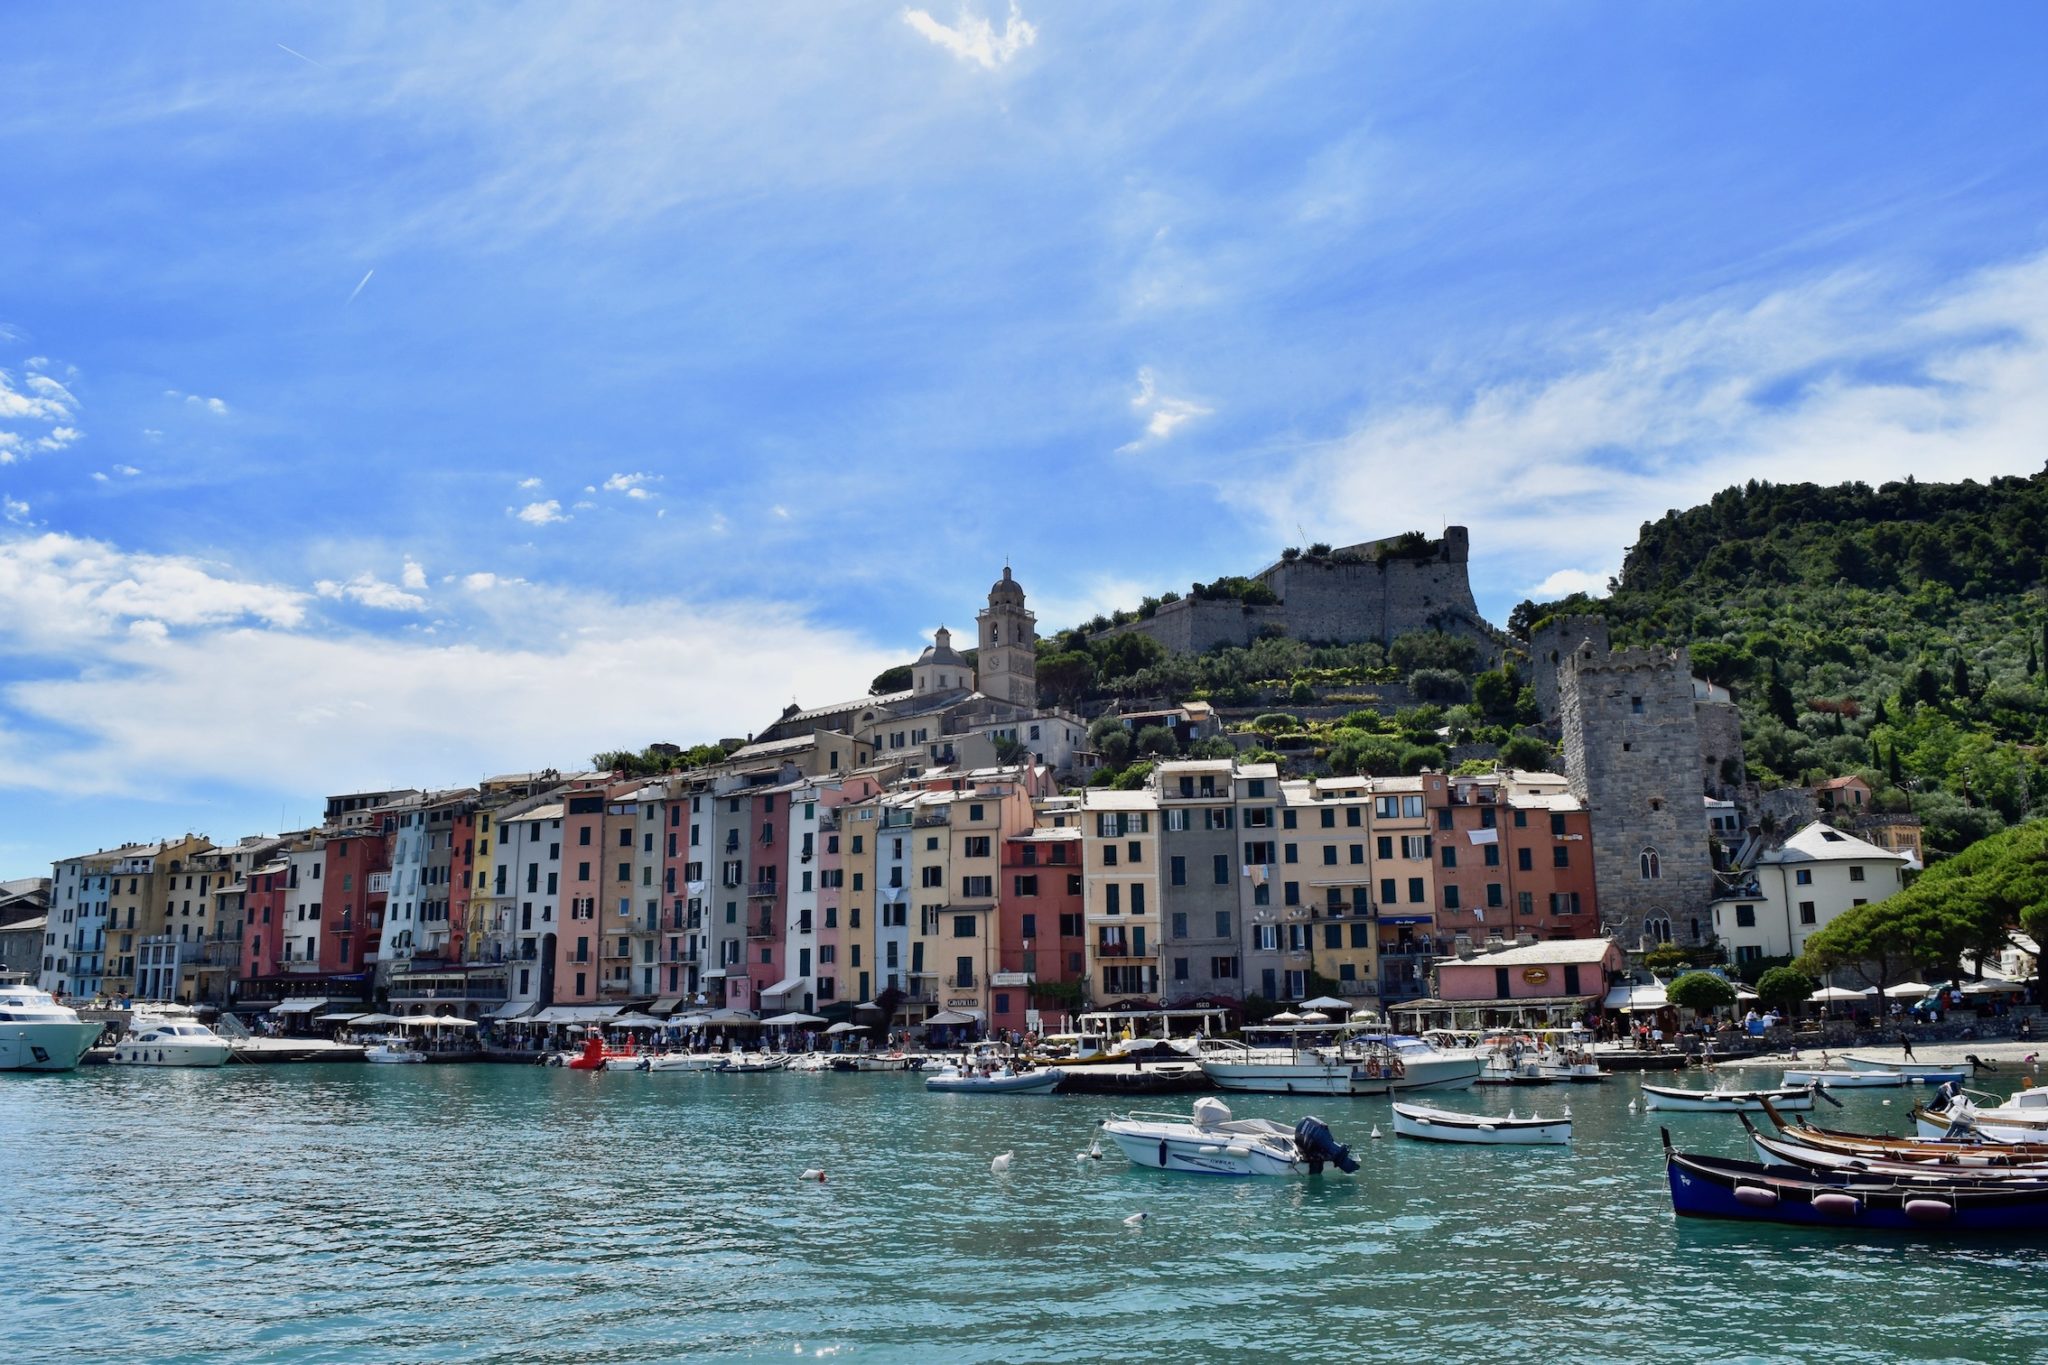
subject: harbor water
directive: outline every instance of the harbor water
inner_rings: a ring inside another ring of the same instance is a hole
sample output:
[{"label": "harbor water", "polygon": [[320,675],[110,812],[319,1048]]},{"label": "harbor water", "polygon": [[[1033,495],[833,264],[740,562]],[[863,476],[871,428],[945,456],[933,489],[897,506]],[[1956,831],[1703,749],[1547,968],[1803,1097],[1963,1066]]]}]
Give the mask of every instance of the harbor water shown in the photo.
[{"label": "harbor water", "polygon": [[[1553,1114],[1569,1102],[1577,1125],[1570,1149],[1457,1148],[1394,1141],[1386,1100],[1229,1096],[1239,1116],[1322,1115],[1364,1164],[1355,1177],[1236,1181],[1133,1170],[1108,1142],[1101,1160],[1076,1159],[1114,1103],[1094,1097],[929,1095],[914,1075],[593,1074],[531,1067],[309,1065],[0,1077],[0,1256],[10,1284],[0,1358],[21,1361],[692,1361],[767,1357],[953,1361],[1240,1360],[2038,1360],[2048,1356],[2047,1246],[2023,1241],[1918,1242],[1886,1236],[1674,1221],[1664,1185],[1659,1123],[1687,1148],[1743,1156],[1740,1128],[1730,1116],[1630,1113],[1636,1079],[1446,1096],[1447,1107]],[[1861,1091],[1812,1116],[1826,1126],[1904,1132],[1914,1091]],[[1144,1105],[1185,1112],[1189,1096]]]}]

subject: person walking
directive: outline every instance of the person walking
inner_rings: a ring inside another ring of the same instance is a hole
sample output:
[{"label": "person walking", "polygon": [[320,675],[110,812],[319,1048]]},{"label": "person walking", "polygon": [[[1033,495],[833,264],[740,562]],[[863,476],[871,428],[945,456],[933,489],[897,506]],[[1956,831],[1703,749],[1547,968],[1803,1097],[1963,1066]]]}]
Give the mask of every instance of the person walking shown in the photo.
[{"label": "person walking", "polygon": [[1902,1030],[1899,1035],[1899,1040],[1902,1050],[1903,1059],[1909,1061],[1916,1060],[1909,1035]]}]

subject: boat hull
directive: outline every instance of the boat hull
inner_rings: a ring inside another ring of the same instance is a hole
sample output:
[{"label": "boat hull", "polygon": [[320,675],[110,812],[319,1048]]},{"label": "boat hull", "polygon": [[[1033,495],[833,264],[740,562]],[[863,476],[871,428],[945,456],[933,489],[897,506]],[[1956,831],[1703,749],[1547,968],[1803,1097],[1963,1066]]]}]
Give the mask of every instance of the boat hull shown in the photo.
[{"label": "boat hull", "polygon": [[1044,1070],[1004,1076],[983,1076],[939,1073],[928,1077],[925,1082],[926,1090],[950,1093],[992,1093],[999,1094],[1049,1092],[1063,1079],[1063,1073],[1057,1067]]},{"label": "boat hull", "polygon": [[210,1042],[182,1040],[166,1044],[151,1043],[139,1040],[125,1040],[117,1045],[109,1061],[110,1065],[162,1067],[211,1068],[225,1065],[234,1050],[224,1038]]},{"label": "boat hull", "polygon": [[1567,1119],[1537,1121],[1533,1119],[1509,1119],[1428,1109],[1396,1102],[1392,1106],[1396,1136],[1425,1141],[1474,1145],[1568,1145],[1571,1139],[1572,1123]]},{"label": "boat hull", "polygon": [[1645,1109],[1678,1112],[1762,1113],[1766,1099],[1781,1112],[1809,1110],[1815,1105],[1812,1092],[1805,1090],[1767,1091],[1694,1091],[1644,1084],[1643,1088]]},{"label": "boat hull", "polygon": [[75,1069],[102,1032],[102,1024],[53,1020],[0,1023],[0,1071],[62,1072]]},{"label": "boat hull", "polygon": [[1139,1128],[1124,1128],[1110,1121],[1102,1126],[1130,1162],[1136,1166],[1192,1174],[1230,1177],[1285,1176],[1307,1174],[1307,1165],[1291,1155],[1285,1156],[1260,1144],[1239,1142],[1223,1136],[1179,1137]]},{"label": "boat hull", "polygon": [[1817,1083],[1833,1089],[1898,1087],[1906,1083],[1906,1079],[1901,1073],[1893,1071],[1799,1070],[1786,1070],[1783,1078],[1786,1086],[1803,1086]]},{"label": "boat hull", "polygon": [[1691,1156],[1667,1150],[1667,1180],[1675,1214],[1687,1217],[1935,1235],[1986,1232],[2040,1232],[2048,1229],[2048,1190],[1993,1189],[1980,1186],[1864,1181],[1781,1166]]},{"label": "boat hull", "polygon": [[1920,1065],[1909,1061],[1893,1062],[1850,1056],[1838,1058],[1849,1069],[1860,1072],[1875,1071],[1897,1073],[1909,1082],[1939,1085],[1951,1081],[1960,1083],[1969,1079],[1974,1073],[1974,1064],[1959,1064]]},{"label": "boat hull", "polygon": [[1269,1094],[1380,1095],[1391,1093],[1392,1081],[1386,1078],[1367,1078],[1361,1065],[1305,1060],[1299,1063],[1227,1061],[1204,1058],[1200,1065],[1212,1084],[1221,1090]]}]

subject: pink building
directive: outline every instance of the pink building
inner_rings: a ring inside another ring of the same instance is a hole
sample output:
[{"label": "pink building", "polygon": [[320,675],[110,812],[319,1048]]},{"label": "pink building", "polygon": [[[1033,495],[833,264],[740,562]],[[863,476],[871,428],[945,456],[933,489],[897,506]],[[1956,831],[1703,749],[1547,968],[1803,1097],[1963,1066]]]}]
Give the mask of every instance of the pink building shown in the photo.
[{"label": "pink building", "polygon": [[1436,968],[1436,998],[1446,1003],[1549,1005],[1563,1009],[1595,1007],[1625,967],[1625,956],[1612,940],[1602,938],[1524,943],[1473,956],[1441,959]]}]

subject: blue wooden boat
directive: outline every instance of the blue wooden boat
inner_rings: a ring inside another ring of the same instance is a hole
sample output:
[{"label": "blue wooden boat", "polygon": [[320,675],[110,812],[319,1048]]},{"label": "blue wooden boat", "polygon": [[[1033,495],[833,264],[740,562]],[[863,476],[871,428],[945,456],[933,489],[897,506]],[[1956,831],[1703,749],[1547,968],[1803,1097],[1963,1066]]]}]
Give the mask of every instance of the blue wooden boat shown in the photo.
[{"label": "blue wooden boat", "polygon": [[1850,1172],[1813,1172],[1792,1167],[1684,1154],[1673,1149],[1667,1129],[1664,1134],[1668,1181],[1675,1214],[1686,1217],[1775,1222],[1795,1225],[1946,1235],[1966,1233],[2048,1232],[2048,1182],[1980,1182],[1949,1172],[1923,1177],[1886,1177]]}]

